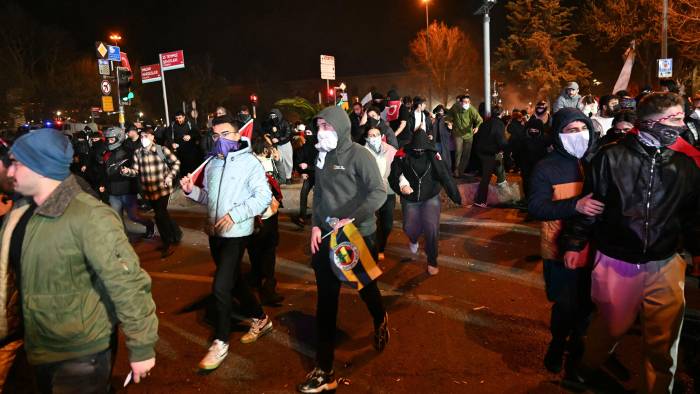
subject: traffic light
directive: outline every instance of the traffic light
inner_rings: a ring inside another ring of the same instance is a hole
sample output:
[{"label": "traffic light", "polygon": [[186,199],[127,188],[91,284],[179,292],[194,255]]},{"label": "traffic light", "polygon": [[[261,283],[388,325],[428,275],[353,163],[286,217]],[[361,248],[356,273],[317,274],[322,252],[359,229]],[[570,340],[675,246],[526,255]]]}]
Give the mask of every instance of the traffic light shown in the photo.
[{"label": "traffic light", "polygon": [[132,79],[132,74],[127,68],[123,67],[117,67],[118,84],[119,84],[120,89],[127,89],[130,87]]},{"label": "traffic light", "polygon": [[335,96],[335,89],[331,87],[331,88],[328,89],[328,96],[331,97]]},{"label": "traffic light", "polygon": [[251,94],[249,98],[251,103],[254,105],[257,105],[258,101],[258,96],[255,94]]},{"label": "traffic light", "polygon": [[126,95],[120,99],[124,102],[129,102],[134,99],[135,95],[134,94],[130,89]]}]

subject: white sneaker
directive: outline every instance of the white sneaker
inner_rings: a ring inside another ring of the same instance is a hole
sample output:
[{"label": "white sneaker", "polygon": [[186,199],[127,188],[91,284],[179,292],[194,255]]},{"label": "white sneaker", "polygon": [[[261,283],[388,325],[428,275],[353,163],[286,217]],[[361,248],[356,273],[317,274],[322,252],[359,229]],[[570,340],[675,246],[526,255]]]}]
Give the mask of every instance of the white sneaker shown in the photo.
[{"label": "white sneaker", "polygon": [[198,367],[202,370],[216,370],[227,356],[229,345],[218,339],[213,342],[204,358],[200,362]]},{"label": "white sneaker", "polygon": [[419,244],[420,243],[409,243],[409,248],[412,254],[413,253],[414,255],[418,254]]},{"label": "white sneaker", "polygon": [[245,344],[254,342],[261,336],[271,331],[273,327],[271,319],[266,315],[264,319],[252,319],[251,329],[241,338],[241,342]]},{"label": "white sneaker", "polygon": [[430,276],[434,276],[438,274],[439,272],[439,268],[435,266],[428,265],[427,270],[427,271]]}]

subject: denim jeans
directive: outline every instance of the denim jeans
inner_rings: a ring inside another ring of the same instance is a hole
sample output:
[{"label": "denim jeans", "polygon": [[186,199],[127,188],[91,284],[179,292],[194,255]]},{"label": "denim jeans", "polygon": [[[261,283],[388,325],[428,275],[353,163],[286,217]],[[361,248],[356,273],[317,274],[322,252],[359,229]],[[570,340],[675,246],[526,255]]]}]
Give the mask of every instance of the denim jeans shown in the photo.
[{"label": "denim jeans", "polygon": [[39,391],[43,394],[64,393],[87,394],[110,393],[110,381],[112,370],[112,352],[110,348],[101,352],[73,359],[38,365],[35,368]]},{"label": "denim jeans", "polygon": [[109,204],[123,219],[123,212],[125,209],[129,219],[134,222],[148,227],[153,225],[153,222],[140,216],[138,212],[138,204],[136,195],[128,194],[124,195],[109,195]]}]

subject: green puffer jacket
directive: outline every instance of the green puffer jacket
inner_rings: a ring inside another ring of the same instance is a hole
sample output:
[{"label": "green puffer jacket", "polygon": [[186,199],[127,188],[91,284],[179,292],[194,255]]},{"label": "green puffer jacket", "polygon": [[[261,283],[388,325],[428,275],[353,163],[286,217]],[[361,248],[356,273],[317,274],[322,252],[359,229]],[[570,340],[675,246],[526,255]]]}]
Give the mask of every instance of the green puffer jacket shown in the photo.
[{"label": "green puffer jacket", "polygon": [[445,120],[452,123],[452,133],[455,137],[464,139],[465,140],[473,139],[473,129],[477,129],[482,124],[483,120],[476,109],[472,106],[465,110],[460,103],[455,103],[449,110],[445,117]]},{"label": "green puffer jacket", "polygon": [[[139,261],[124,232],[122,222],[116,213],[109,207],[81,190],[74,177],[70,176],[37,208],[28,222],[22,247],[20,292],[25,338],[25,347],[30,364],[41,364],[71,359],[99,352],[108,348],[113,331],[119,323],[125,336],[131,362],[146,360],[155,356],[154,347],[157,340],[158,323],[151,291],[151,278],[139,267]],[[27,202],[18,203],[15,209],[20,213],[26,210]]]}]

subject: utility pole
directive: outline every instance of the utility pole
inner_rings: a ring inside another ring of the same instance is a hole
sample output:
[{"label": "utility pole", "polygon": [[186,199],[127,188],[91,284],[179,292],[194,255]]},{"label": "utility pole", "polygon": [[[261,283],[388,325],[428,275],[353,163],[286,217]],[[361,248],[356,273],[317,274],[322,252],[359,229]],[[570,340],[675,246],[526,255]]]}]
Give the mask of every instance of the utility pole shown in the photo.
[{"label": "utility pole", "polygon": [[497,0],[484,0],[484,2],[480,8],[476,11],[474,15],[483,15],[483,21],[484,57],[484,99],[485,109],[484,114],[486,117],[490,116],[491,110],[491,97],[490,74],[490,18],[489,14],[490,10],[495,4]]},{"label": "utility pole", "polygon": [[427,79],[428,87],[428,101],[429,111],[432,111],[432,71],[430,65],[430,48],[429,25],[429,7],[428,9],[429,0],[422,0],[425,4],[426,18],[426,66],[428,70],[428,81]]},{"label": "utility pole", "polygon": [[661,58],[664,59],[668,58],[668,0],[663,0],[663,16],[662,27],[661,36],[662,34],[661,41]]}]

